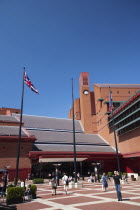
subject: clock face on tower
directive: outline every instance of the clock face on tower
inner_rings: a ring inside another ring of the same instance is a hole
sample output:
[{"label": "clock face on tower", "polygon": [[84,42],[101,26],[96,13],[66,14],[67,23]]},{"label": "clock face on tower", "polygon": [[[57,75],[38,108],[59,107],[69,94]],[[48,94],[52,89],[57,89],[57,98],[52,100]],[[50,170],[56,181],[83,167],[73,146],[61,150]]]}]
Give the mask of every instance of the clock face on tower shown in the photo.
[{"label": "clock face on tower", "polygon": [[86,95],[88,95],[89,91],[88,90],[84,90],[83,93]]}]

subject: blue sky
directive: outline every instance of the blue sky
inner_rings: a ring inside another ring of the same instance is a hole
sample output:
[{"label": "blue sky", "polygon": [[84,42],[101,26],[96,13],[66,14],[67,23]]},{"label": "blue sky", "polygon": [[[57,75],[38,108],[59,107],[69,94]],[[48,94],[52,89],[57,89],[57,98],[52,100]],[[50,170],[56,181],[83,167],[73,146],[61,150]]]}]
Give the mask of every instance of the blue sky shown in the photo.
[{"label": "blue sky", "polygon": [[89,72],[90,77],[91,91],[94,83],[108,83],[139,84],[140,78],[140,0],[23,0],[0,0],[0,73],[1,71],[0,84],[1,93],[0,107],[5,107],[20,108],[21,96],[22,70],[25,65],[28,75],[38,90],[40,94],[36,95],[25,85],[24,110],[24,114],[38,115],[52,117],[67,118],[69,110],[71,106],[71,78],[74,77],[74,94],[75,98],[79,98],[79,85],[78,83],[80,72]]}]

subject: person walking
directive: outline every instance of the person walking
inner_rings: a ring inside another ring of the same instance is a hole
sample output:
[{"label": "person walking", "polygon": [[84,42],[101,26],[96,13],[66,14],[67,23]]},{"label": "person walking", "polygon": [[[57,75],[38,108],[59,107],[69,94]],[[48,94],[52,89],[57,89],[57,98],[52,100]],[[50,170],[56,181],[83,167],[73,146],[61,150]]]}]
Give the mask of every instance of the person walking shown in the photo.
[{"label": "person walking", "polygon": [[119,175],[118,171],[114,171],[114,174],[113,178],[116,190],[118,199],[118,201],[122,201],[122,197],[121,190],[120,180],[122,179],[121,176],[122,175]]},{"label": "person walking", "polygon": [[78,171],[77,176],[78,182],[80,179],[80,175]]},{"label": "person walking", "polygon": [[32,185],[28,185],[26,190],[25,191],[24,196],[24,200],[29,200],[27,201],[32,200],[31,186]]},{"label": "person walking", "polygon": [[102,191],[106,191],[106,189],[108,186],[106,173],[103,173],[102,178],[101,176],[102,186]]},{"label": "person walking", "polygon": [[21,187],[25,187],[25,183],[22,179],[20,185]]},{"label": "person walking", "polygon": [[68,182],[72,182],[72,176],[69,176],[68,180],[70,181]]},{"label": "person walking", "polygon": [[64,187],[64,190],[67,195],[68,187],[68,177],[65,173],[64,176],[62,178],[63,183]]},{"label": "person walking", "polygon": [[90,178],[89,176],[90,182],[94,182],[94,180],[92,174],[91,174]]},{"label": "person walking", "polygon": [[57,183],[56,179],[53,178],[51,181],[52,187],[52,196],[55,195],[56,195]]}]

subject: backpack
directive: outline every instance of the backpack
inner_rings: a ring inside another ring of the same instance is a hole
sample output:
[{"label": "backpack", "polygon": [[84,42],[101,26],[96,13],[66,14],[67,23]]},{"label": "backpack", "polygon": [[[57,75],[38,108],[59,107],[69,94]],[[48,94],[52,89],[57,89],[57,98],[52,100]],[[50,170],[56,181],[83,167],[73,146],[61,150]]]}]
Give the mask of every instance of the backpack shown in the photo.
[{"label": "backpack", "polygon": [[54,189],[55,188],[57,188],[57,183],[55,181],[53,184]]},{"label": "backpack", "polygon": [[68,178],[66,181],[66,185],[70,184],[68,182]]}]

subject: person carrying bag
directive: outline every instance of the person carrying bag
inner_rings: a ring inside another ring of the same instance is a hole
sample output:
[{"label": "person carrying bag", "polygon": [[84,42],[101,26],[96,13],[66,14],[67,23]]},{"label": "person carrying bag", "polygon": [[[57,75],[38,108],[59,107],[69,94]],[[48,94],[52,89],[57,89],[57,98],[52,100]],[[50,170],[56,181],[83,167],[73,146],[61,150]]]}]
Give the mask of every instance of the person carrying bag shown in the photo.
[{"label": "person carrying bag", "polygon": [[55,195],[56,195],[57,184],[56,179],[53,178],[51,181],[52,187],[52,196]]}]

